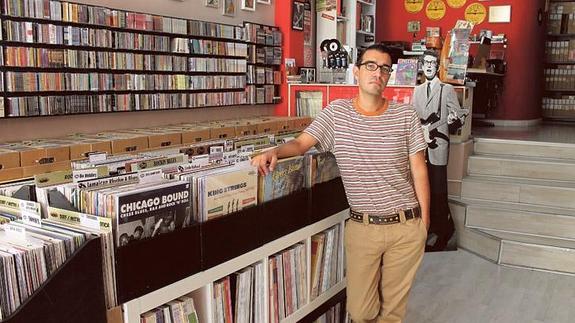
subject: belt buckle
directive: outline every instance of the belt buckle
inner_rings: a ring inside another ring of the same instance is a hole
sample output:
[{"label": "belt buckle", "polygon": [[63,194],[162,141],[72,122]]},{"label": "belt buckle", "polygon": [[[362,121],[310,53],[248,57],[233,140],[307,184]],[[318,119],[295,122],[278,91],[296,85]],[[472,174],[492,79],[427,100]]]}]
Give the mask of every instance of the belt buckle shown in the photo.
[{"label": "belt buckle", "polygon": [[406,219],[405,211],[402,208],[400,211],[399,209],[398,215],[399,213],[399,217],[400,223],[406,223],[407,220]]},{"label": "belt buckle", "polygon": [[364,225],[368,225],[369,223],[369,214],[365,213],[361,213],[362,215],[362,222]]}]

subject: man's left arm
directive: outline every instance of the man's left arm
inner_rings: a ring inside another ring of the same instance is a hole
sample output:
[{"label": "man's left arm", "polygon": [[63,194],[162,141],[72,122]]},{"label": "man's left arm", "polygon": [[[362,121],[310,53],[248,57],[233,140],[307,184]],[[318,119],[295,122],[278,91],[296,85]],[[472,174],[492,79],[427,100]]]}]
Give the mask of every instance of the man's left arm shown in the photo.
[{"label": "man's left arm", "polygon": [[427,229],[429,229],[430,221],[430,191],[428,175],[424,152],[423,150],[409,156],[411,174],[413,179],[416,196],[420,206],[423,221]]},{"label": "man's left arm", "polygon": [[453,133],[462,126],[464,122],[466,117],[469,113],[469,109],[462,108],[459,103],[455,89],[450,85],[446,86],[447,91],[446,102],[448,113],[448,120],[449,132]]}]

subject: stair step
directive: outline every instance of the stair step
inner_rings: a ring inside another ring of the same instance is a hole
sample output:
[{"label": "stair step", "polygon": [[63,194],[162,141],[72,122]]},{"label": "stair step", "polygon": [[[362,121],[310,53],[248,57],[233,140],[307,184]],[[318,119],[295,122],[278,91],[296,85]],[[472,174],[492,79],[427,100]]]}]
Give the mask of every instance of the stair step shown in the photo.
[{"label": "stair step", "polygon": [[553,247],[575,249],[575,241],[571,240],[553,238],[534,235],[524,234],[515,232],[511,232],[499,230],[483,229],[476,229],[484,233],[497,238],[501,240],[519,242],[529,244],[549,246]]},{"label": "stair step", "polygon": [[539,180],[496,176],[480,176],[474,175],[465,177],[462,182],[461,195],[462,198],[467,198],[496,201],[499,202],[511,202],[567,208],[575,208],[575,183],[566,181]]},{"label": "stair step", "polygon": [[562,248],[549,246],[502,240],[501,245],[501,255],[499,260],[499,264],[517,266],[537,269],[554,271],[564,273],[575,274],[575,249],[567,248]]},{"label": "stair step", "polygon": [[534,212],[501,208],[491,204],[491,206],[471,204],[467,206],[466,226],[471,228],[500,230],[519,233],[562,239],[571,239],[575,245],[575,216],[570,216],[539,212]]},{"label": "stair step", "polygon": [[504,265],[569,274],[575,274],[575,241],[571,240],[556,239],[531,235],[494,230],[470,228],[464,225],[469,211],[467,206],[459,200],[450,200],[449,204],[456,227],[458,246],[494,262]]},{"label": "stair step", "polygon": [[458,203],[450,202],[450,209],[456,227],[457,241],[458,246],[494,262],[498,261],[500,245],[500,239],[484,233],[479,230],[465,227],[466,207],[465,205]]},{"label": "stair step", "polygon": [[513,177],[570,181],[575,180],[575,160],[558,159],[531,157],[515,157],[495,155],[472,155],[468,161],[468,173],[471,175],[487,175]]},{"label": "stair step", "polygon": [[488,207],[512,210],[517,211],[537,212],[542,213],[559,215],[570,216],[575,216],[575,208],[565,208],[553,206],[548,206],[536,205],[521,203],[510,202],[494,201],[488,201],[479,199],[467,198],[460,198],[455,197],[451,198],[456,202],[462,203],[468,206]]},{"label": "stair step", "polygon": [[565,159],[575,160],[575,144],[569,143],[563,143],[543,142],[519,140],[484,138],[475,138],[474,152],[477,154],[492,154],[512,156],[541,157]]}]

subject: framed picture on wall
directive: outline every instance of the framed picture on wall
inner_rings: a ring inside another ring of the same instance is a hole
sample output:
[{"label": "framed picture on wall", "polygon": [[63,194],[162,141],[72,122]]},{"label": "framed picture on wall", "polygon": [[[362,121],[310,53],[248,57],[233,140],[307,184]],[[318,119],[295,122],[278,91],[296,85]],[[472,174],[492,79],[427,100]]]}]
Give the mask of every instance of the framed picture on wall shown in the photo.
[{"label": "framed picture on wall", "polygon": [[220,0],[205,0],[205,6],[208,7],[219,8]]},{"label": "framed picture on wall", "polygon": [[304,15],[305,3],[296,1],[294,1],[292,7],[292,29],[297,30],[303,30],[304,22]]},{"label": "framed picture on wall", "polygon": [[226,16],[234,17],[236,13],[236,0],[223,0],[223,15]]},{"label": "framed picture on wall", "polygon": [[302,81],[306,83],[315,83],[316,76],[315,75],[315,68],[301,67],[300,70],[300,74],[302,77]]},{"label": "framed picture on wall", "polygon": [[257,0],[257,3],[265,4],[269,5],[271,4],[271,0]]},{"label": "framed picture on wall", "polygon": [[255,11],[256,0],[240,0],[241,2],[241,8],[242,10],[251,11]]}]

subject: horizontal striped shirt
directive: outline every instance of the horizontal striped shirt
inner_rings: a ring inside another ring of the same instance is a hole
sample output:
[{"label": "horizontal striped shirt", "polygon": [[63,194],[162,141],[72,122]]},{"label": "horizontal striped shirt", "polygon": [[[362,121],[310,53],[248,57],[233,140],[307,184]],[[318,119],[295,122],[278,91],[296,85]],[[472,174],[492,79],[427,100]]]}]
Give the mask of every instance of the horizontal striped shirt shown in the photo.
[{"label": "horizontal striped shirt", "polygon": [[350,206],[357,211],[381,216],[395,214],[398,210],[412,208],[418,205],[409,166],[409,156],[427,148],[423,135],[421,124],[416,112],[411,105],[400,104],[389,102],[386,110],[378,115],[369,115],[360,112],[351,99],[342,99],[331,102],[304,131],[318,140],[317,148],[321,151],[330,151],[335,155]]}]

